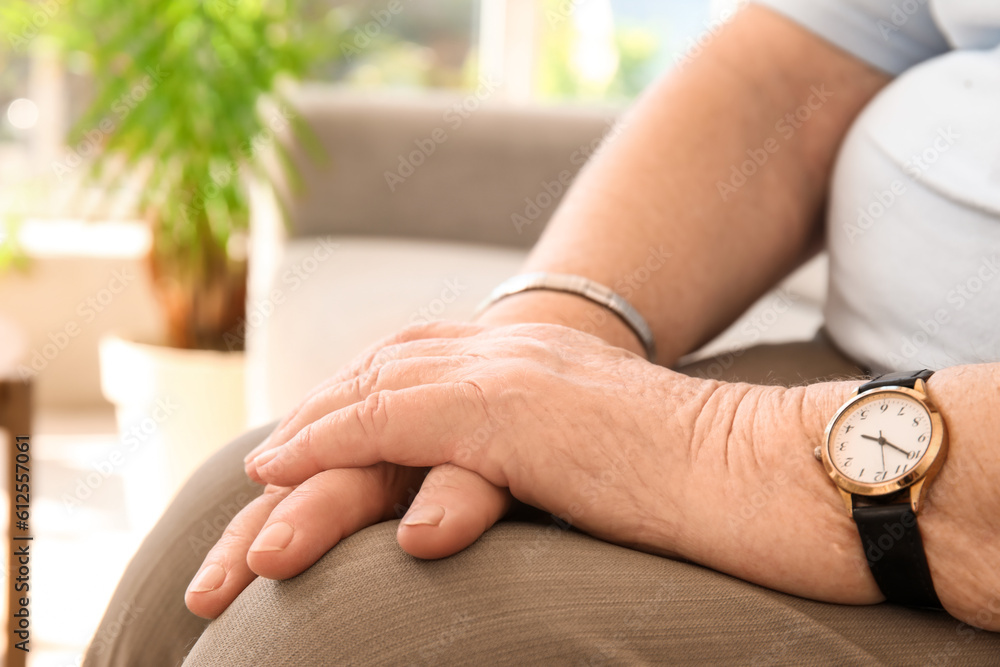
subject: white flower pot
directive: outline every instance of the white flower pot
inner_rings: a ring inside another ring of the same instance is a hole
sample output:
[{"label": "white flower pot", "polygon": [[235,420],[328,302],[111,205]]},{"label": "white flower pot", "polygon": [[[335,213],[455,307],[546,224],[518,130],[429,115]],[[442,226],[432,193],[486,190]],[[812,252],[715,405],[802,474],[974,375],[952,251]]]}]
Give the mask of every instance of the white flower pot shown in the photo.
[{"label": "white flower pot", "polygon": [[119,463],[124,481],[129,520],[137,527],[150,528],[179,487],[202,462],[246,428],[243,353],[188,350],[131,341],[111,334],[100,341],[100,363],[102,394],[115,405],[121,440]]}]

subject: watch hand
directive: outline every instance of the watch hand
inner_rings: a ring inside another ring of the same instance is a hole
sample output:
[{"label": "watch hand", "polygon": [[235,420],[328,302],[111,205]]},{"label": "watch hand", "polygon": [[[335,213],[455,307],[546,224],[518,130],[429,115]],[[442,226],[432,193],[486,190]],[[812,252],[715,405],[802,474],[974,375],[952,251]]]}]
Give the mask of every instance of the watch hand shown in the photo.
[{"label": "watch hand", "polygon": [[861,437],[867,439],[875,441],[880,443],[881,445],[881,436],[878,438],[862,434]]},{"label": "watch hand", "polygon": [[885,451],[885,441],[880,436],[880,449],[882,461],[882,466],[883,474],[886,470],[885,459],[884,455]]},{"label": "watch hand", "polygon": [[888,445],[893,448],[900,452],[905,454],[910,457],[911,452],[905,450],[899,447],[888,441],[885,441],[884,444]]}]

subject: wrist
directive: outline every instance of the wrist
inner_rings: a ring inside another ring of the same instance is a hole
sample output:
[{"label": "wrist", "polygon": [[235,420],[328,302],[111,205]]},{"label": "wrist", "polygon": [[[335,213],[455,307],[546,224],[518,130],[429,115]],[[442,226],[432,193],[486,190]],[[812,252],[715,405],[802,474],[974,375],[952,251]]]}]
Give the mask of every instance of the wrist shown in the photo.
[{"label": "wrist", "polygon": [[[843,604],[870,604],[884,599],[869,568],[856,524],[846,510],[838,489],[812,452],[824,439],[827,424],[862,381],[858,380],[788,388],[719,383],[687,384],[688,380],[668,382],[669,394],[656,398],[659,404],[672,404],[674,429],[660,434],[664,450],[688,448],[681,460],[647,468],[661,473],[650,487],[660,490],[654,551],[676,555],[751,582],[797,596]],[[995,482],[1000,460],[996,455],[995,434],[1000,428],[1000,363],[941,370],[927,382],[929,396],[946,421],[950,440],[948,459],[930,487],[918,521],[935,590],[948,613],[973,626],[1000,631],[1000,576],[993,565],[1000,560],[997,518],[1000,514],[1000,489]]]},{"label": "wrist", "polygon": [[864,559],[856,527],[845,511],[838,492],[812,453],[822,440],[827,421],[856,386],[848,381],[791,388],[719,383],[704,402],[704,406],[691,430],[690,494],[699,496],[697,507],[688,506],[683,533],[689,552],[681,554],[697,562],[766,587],[809,598],[852,604],[876,602],[880,595]]},{"label": "wrist", "polygon": [[493,303],[475,319],[476,323],[499,326],[520,323],[539,323],[556,324],[573,328],[598,337],[612,345],[626,349],[640,356],[646,355],[641,342],[628,326],[612,312],[603,307],[575,294],[543,290],[532,290],[508,296]]}]

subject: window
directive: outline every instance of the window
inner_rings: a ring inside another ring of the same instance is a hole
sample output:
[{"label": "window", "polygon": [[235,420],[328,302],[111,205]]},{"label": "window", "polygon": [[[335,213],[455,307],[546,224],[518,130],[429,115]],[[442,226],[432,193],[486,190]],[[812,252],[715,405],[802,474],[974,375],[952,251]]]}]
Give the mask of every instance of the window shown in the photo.
[{"label": "window", "polygon": [[[305,0],[308,19],[329,26],[331,37],[339,42],[340,59],[316,63],[312,78],[360,88],[473,89],[484,76],[499,81],[496,99],[516,102],[609,101],[619,103],[629,100],[674,63],[704,34],[710,34],[710,0],[436,0],[430,4],[413,0]],[[86,71],[85,59],[56,60],[28,30],[26,43],[0,43],[0,223],[8,210],[30,211],[34,215],[53,214],[74,184],[55,178],[51,166],[65,150],[62,139],[73,119],[85,109],[94,80]],[[738,0],[715,0],[717,10]]]},{"label": "window", "polygon": [[329,12],[329,23],[339,27],[339,61],[317,65],[314,77],[323,80],[334,81],[357,87],[466,88],[475,78],[479,0],[436,0],[432,3],[415,0],[365,0],[335,3],[322,0],[315,0],[312,4]]},{"label": "window", "polygon": [[570,13],[565,9],[573,4],[560,0],[546,0],[536,84],[537,95],[542,98],[611,99],[632,99],[671,65],[685,38],[698,32],[708,14],[706,3],[676,0],[655,3],[644,0],[581,0]]},{"label": "window", "polygon": [[662,0],[658,2],[647,0],[483,0],[482,53],[481,69],[504,80],[503,90],[510,98],[521,101],[598,100],[630,100],[681,57],[709,27],[710,8],[709,1]]}]

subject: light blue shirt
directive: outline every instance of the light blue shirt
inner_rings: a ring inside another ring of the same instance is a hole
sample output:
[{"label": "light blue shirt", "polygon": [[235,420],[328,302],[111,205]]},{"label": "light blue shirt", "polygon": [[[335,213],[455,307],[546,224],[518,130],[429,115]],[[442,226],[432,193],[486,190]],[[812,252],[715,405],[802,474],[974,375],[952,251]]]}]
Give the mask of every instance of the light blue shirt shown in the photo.
[{"label": "light blue shirt", "polygon": [[784,15],[869,64],[889,74],[896,75],[917,64],[953,49],[990,49],[1000,44],[1000,2],[991,0],[753,0]]}]

